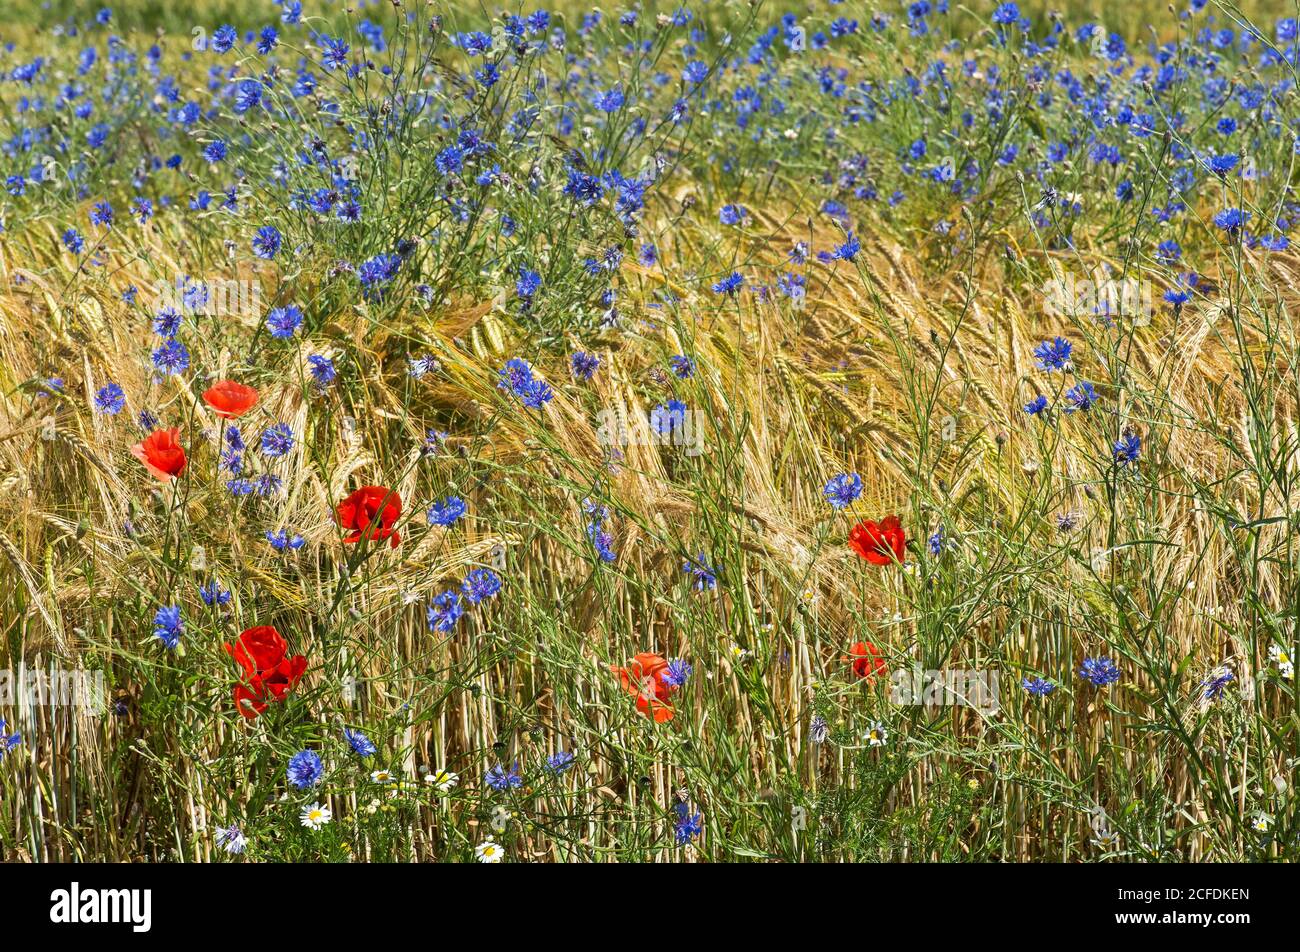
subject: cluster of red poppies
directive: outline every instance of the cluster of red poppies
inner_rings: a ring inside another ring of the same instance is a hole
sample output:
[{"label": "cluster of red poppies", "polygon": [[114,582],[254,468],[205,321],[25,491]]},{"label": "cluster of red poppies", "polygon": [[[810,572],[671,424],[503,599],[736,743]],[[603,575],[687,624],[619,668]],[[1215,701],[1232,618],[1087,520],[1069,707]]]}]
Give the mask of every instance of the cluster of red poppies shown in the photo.
[{"label": "cluster of red poppies", "polygon": [[[273,626],[258,626],[244,631],[233,644],[224,646],[244,671],[243,678],[234,688],[234,700],[240,714],[252,720],[264,711],[270,702],[283,700],[296,686],[306,669],[307,661],[303,655],[289,656],[287,642]],[[343,538],[344,543],[387,540],[393,548],[401,542],[401,535],[394,528],[402,513],[402,503],[398,493],[383,486],[363,486],[338,503],[337,514],[339,525],[350,533]],[[164,481],[173,480],[183,472],[187,463],[186,450],[179,444],[177,428],[156,430],[132,448],[132,452],[153,475]],[[258,390],[231,380],[222,380],[202,394],[202,398],[219,418],[235,419],[252,409],[258,399]]]},{"label": "cluster of red poppies", "polygon": [[[270,701],[280,701],[295,687],[306,669],[306,658],[301,655],[287,656],[287,644],[273,626],[260,626],[244,631],[233,645],[224,646],[244,670],[244,678],[233,690],[238,711],[250,720],[264,711]],[[400,494],[384,486],[363,486],[352,493],[337,505],[338,524],[349,532],[344,543],[387,540],[394,548],[402,538],[394,528],[402,513]],[[670,699],[675,688],[663,679],[670,663],[660,655],[645,652],[637,654],[628,666],[610,666],[625,691],[636,697],[637,710],[659,724],[673,719],[675,713]],[[851,529],[847,544],[861,557],[876,565],[901,564],[905,556],[906,535],[897,516],[890,515],[879,522],[867,520]],[[155,431],[131,450],[152,474],[163,480],[175,479],[184,469],[188,459],[178,440],[178,428]],[[234,381],[222,380],[202,394],[203,401],[221,418],[236,419],[257,403],[258,390]],[[857,642],[849,648],[854,672],[859,678],[871,681],[887,669],[878,649],[869,642]]]},{"label": "cluster of red poppies", "polygon": [[296,687],[307,667],[307,659],[302,655],[288,656],[288,644],[273,626],[256,626],[241,633],[233,644],[228,642],[224,647],[244,671],[243,680],[234,687],[233,695],[237,709],[245,718],[253,719],[265,711],[269,703],[281,701]]}]

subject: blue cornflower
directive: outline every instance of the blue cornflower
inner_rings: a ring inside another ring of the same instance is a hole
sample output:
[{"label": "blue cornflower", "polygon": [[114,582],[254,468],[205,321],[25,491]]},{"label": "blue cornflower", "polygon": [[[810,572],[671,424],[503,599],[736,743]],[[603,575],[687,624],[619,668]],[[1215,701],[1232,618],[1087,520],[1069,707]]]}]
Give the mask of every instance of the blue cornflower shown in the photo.
[{"label": "blue cornflower", "polygon": [[492,37],[483,31],[472,31],[474,32],[456,35],[455,40],[469,56],[486,55],[492,48]]},{"label": "blue cornflower", "polygon": [[858,472],[836,474],[826,483],[823,489],[823,494],[832,507],[837,510],[846,508],[860,497],[863,487],[863,482]]},{"label": "blue cornflower", "polygon": [[307,207],[313,212],[319,215],[327,215],[332,209],[337,198],[337,191],[320,187],[307,198]]},{"label": "blue cornflower", "polygon": [[500,792],[504,792],[523,786],[523,781],[517,763],[508,770],[499,764],[491,768],[485,775],[484,780],[491,788]]},{"label": "blue cornflower", "polygon": [[281,422],[273,425],[262,432],[260,442],[260,450],[263,455],[269,458],[277,458],[285,455],[293,449],[295,443],[293,433],[289,424]]},{"label": "blue cornflower", "polygon": [[727,204],[722,207],[719,214],[720,222],[725,225],[739,225],[748,217],[749,213],[743,206],[734,204]]},{"label": "blue cornflower", "polygon": [[1023,407],[1024,412],[1032,416],[1040,414],[1047,408],[1048,404],[1046,397],[1042,395],[1038,395]]},{"label": "blue cornflower", "polygon": [[472,604],[478,604],[484,600],[497,594],[503,585],[500,579],[491,569],[480,568],[472,571],[466,576],[462,583],[462,591]]},{"label": "blue cornflower", "polygon": [[245,851],[247,843],[246,836],[237,825],[233,824],[225,828],[217,827],[215,843],[228,853],[238,855]]},{"label": "blue cornflower", "polygon": [[0,719],[0,760],[2,760],[7,753],[17,747],[21,742],[21,734],[16,732],[9,735],[5,735],[6,723],[5,719]]},{"label": "blue cornflower", "polygon": [[205,604],[211,607],[227,604],[232,597],[230,591],[222,588],[217,580],[214,579],[200,586],[199,591],[201,597]]},{"label": "blue cornflower", "polygon": [[324,355],[310,355],[308,359],[309,370],[312,375],[314,383],[321,388],[326,387],[336,379],[337,372],[332,360]]},{"label": "blue cornflower", "polygon": [[688,558],[683,561],[682,570],[694,577],[694,589],[701,591],[715,588],[717,580],[715,570],[709,565],[705,553],[700,552],[695,559]]},{"label": "blue cornflower", "polygon": [[101,201],[94,204],[91,208],[89,214],[89,220],[92,225],[111,227],[114,219],[114,211],[112,205],[106,201]]},{"label": "blue cornflower", "polygon": [[664,404],[658,405],[652,409],[649,415],[649,425],[656,434],[667,435],[676,431],[680,432],[684,430],[687,407],[683,402],[673,399]]},{"label": "blue cornflower", "polygon": [[464,614],[465,608],[461,600],[460,593],[454,590],[446,590],[434,598],[427,609],[426,618],[430,630],[444,633],[452,631],[460,617]]},{"label": "blue cornflower", "polygon": [[220,55],[229,51],[234,45],[238,38],[237,30],[231,25],[226,24],[219,27],[214,31],[211,43],[212,50]]},{"label": "blue cornflower", "polygon": [[168,306],[161,309],[155,317],[152,325],[154,333],[165,338],[173,338],[181,328],[182,315],[174,309]]},{"label": "blue cornflower", "polygon": [[742,275],[737,272],[734,272],[712,285],[711,289],[716,294],[735,295],[744,284],[744,279]]},{"label": "blue cornflower", "polygon": [[679,658],[674,658],[669,661],[667,666],[660,676],[662,683],[671,688],[678,688],[683,687],[693,672],[693,667],[686,660]]},{"label": "blue cornflower", "polygon": [[252,249],[258,257],[266,259],[273,259],[281,248],[282,238],[278,229],[272,225],[265,225],[258,229],[252,241]]},{"label": "blue cornflower", "polygon": [[613,537],[604,527],[601,521],[597,520],[587,524],[587,534],[602,561],[613,562],[617,560],[617,555],[612,548]]},{"label": "blue cornflower", "polygon": [[194,312],[205,308],[211,297],[210,289],[206,283],[199,282],[187,283],[182,290],[182,304],[185,309]]},{"label": "blue cornflower", "polygon": [[258,42],[256,48],[260,54],[265,55],[271,52],[278,45],[279,34],[274,26],[267,26],[260,32]]},{"label": "blue cornflower", "polygon": [[153,363],[158,370],[168,375],[178,374],[188,368],[190,361],[190,356],[186,347],[179,341],[173,339],[165,342],[152,354]]},{"label": "blue cornflower", "polygon": [[527,408],[539,409],[553,398],[554,394],[548,384],[535,376],[531,367],[527,362],[519,358],[512,358],[499,372],[499,387],[510,390]]},{"label": "blue cornflower", "polygon": [[325,36],[321,38],[320,45],[322,52],[321,64],[328,72],[346,65],[348,55],[351,47],[342,39]]},{"label": "blue cornflower", "polygon": [[1126,465],[1137,461],[1140,455],[1141,447],[1141,437],[1135,433],[1128,433],[1115,443],[1113,448],[1115,461],[1120,465]]},{"label": "blue cornflower", "polygon": [[831,256],[835,260],[853,261],[861,250],[861,244],[859,239],[854,236],[852,232],[848,232],[845,241],[834,249]]},{"label": "blue cornflower", "polygon": [[620,109],[625,103],[625,95],[619,87],[614,87],[609,90],[596,93],[592,98],[591,103],[598,109],[607,113],[613,113]]},{"label": "blue cornflower", "polygon": [[435,166],[442,175],[447,176],[459,173],[464,167],[464,151],[454,144],[443,148],[435,157]]},{"label": "blue cornflower", "polygon": [[218,139],[210,143],[203,149],[202,154],[206,161],[213,164],[219,163],[226,158],[228,150],[226,143],[222,140]]},{"label": "blue cornflower", "polygon": [[1006,25],[1016,23],[1021,15],[1018,6],[1015,2],[1004,2],[995,9],[992,19],[994,23],[1001,25]]},{"label": "blue cornflower", "polygon": [[165,606],[158,609],[153,619],[154,629],[153,633],[163,644],[167,649],[176,649],[184,629],[180,606]]},{"label": "blue cornflower", "polygon": [[574,376],[582,380],[590,380],[600,364],[600,358],[596,355],[579,351],[571,355],[571,365]]},{"label": "blue cornflower", "polygon": [[323,764],[318,754],[311,750],[302,750],[290,759],[287,769],[287,778],[291,784],[301,790],[307,789],[315,785],[320,779],[323,773]]},{"label": "blue cornflower", "polygon": [[590,206],[598,202],[604,193],[604,186],[599,177],[584,173],[570,167],[566,183],[562,190],[565,195],[584,205]]},{"label": "blue cornflower", "polygon": [[344,736],[353,750],[363,759],[376,754],[377,748],[367,735],[360,731],[344,728]]},{"label": "blue cornflower", "polygon": [[384,287],[395,278],[402,263],[401,255],[389,253],[380,253],[362,263],[357,270],[357,276],[367,298],[382,296]]},{"label": "blue cornflower", "polygon": [[1234,235],[1242,228],[1249,217],[1249,213],[1235,208],[1228,208],[1217,213],[1213,220],[1215,225],[1230,235]]},{"label": "blue cornflower", "polygon": [[675,844],[684,847],[703,832],[702,813],[691,814],[689,804],[680,801],[674,807],[677,818],[674,829]]},{"label": "blue cornflower", "polygon": [[256,476],[253,480],[253,487],[256,494],[265,497],[270,497],[278,494],[282,486],[282,481],[280,477],[269,473],[263,473]]},{"label": "blue cornflower", "polygon": [[1044,697],[1054,691],[1056,687],[1054,683],[1035,676],[1023,678],[1021,684],[1025,691],[1031,695],[1037,697]]},{"label": "blue cornflower", "polygon": [[428,511],[427,517],[429,524],[448,528],[465,515],[467,511],[467,504],[460,497],[450,496],[445,499],[433,503]]},{"label": "blue cornflower", "polygon": [[79,254],[84,248],[85,244],[84,239],[80,233],[76,228],[69,228],[62,234],[62,241],[69,251],[75,254]]},{"label": "blue cornflower", "polygon": [[691,358],[684,355],[679,354],[671,357],[670,360],[674,374],[680,379],[688,379],[694,376],[695,370],[695,365]]},{"label": "blue cornflower", "polygon": [[706,63],[696,60],[688,63],[683,70],[683,79],[687,82],[694,84],[702,83],[707,77],[709,69]]},{"label": "blue cornflower", "polygon": [[942,525],[928,538],[927,542],[928,550],[931,556],[936,558],[942,555],[946,544],[946,531]]},{"label": "blue cornflower", "polygon": [[1039,369],[1049,371],[1064,370],[1070,361],[1072,349],[1071,343],[1063,338],[1057,337],[1052,341],[1044,341],[1035,348],[1034,355],[1037,360]]},{"label": "blue cornflower", "polygon": [[545,769],[550,773],[557,775],[561,774],[571,768],[575,759],[574,755],[570,752],[561,750],[548,757],[545,762]]},{"label": "blue cornflower", "polygon": [[1203,691],[1202,700],[1206,702],[1212,702],[1218,700],[1231,682],[1235,680],[1233,672],[1225,667],[1220,667],[1201,683]]},{"label": "blue cornflower", "polygon": [[522,269],[516,283],[516,295],[526,301],[530,301],[541,287],[542,277],[538,272],[528,269]]},{"label": "blue cornflower", "polygon": [[111,415],[115,415],[123,409],[125,402],[124,392],[118,384],[110,382],[96,392],[94,399],[95,409],[99,412]]},{"label": "blue cornflower", "polygon": [[1097,395],[1091,383],[1086,381],[1082,381],[1064,394],[1070,405],[1065,409],[1066,414],[1078,411],[1086,411],[1094,405],[1097,399]]},{"label": "blue cornflower", "polygon": [[1235,168],[1239,161],[1239,155],[1229,153],[1229,154],[1213,156],[1209,160],[1207,164],[1211,171],[1216,175],[1223,176]]},{"label": "blue cornflower", "polygon": [[426,435],[421,447],[421,455],[424,456],[434,455],[438,453],[445,447],[448,434],[443,431],[429,429],[426,433]]},{"label": "blue cornflower", "polygon": [[1107,656],[1098,658],[1085,658],[1080,667],[1079,676],[1087,680],[1096,687],[1103,687],[1119,681],[1120,675],[1119,669],[1113,660]]},{"label": "blue cornflower", "polygon": [[272,337],[282,339],[291,338],[303,321],[303,313],[297,305],[289,305],[285,307],[274,308],[268,313],[265,324]]},{"label": "blue cornflower", "polygon": [[[278,531],[268,530],[264,535],[270,545],[277,551],[296,550],[305,545],[305,538],[299,534],[295,533],[291,536],[288,531],[283,529]],[[256,488],[250,485],[250,491]]]}]

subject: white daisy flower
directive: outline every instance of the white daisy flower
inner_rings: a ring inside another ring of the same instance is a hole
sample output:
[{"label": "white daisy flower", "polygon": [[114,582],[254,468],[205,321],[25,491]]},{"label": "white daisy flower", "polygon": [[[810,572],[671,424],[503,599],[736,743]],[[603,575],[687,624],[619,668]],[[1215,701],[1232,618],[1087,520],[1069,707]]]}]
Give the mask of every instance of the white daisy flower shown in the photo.
[{"label": "white daisy flower", "polygon": [[459,779],[458,775],[445,769],[441,769],[435,772],[426,769],[423,778],[425,782],[434,785],[440,793],[448,793],[457,786]]},{"label": "white daisy flower", "polygon": [[495,843],[493,837],[489,836],[475,848],[475,856],[478,862],[483,863],[500,863],[504,856],[504,851],[500,845]]},{"label": "white daisy flower", "polygon": [[1119,834],[1113,831],[1102,829],[1092,841],[1093,845],[1104,850],[1111,850],[1116,848],[1119,843]]},{"label": "white daisy flower", "polygon": [[869,745],[873,747],[884,746],[888,740],[888,735],[883,723],[879,721],[875,721],[869,726],[868,730],[864,733],[863,738]]},{"label": "white daisy flower", "polygon": [[1294,678],[1294,662],[1289,650],[1277,644],[1272,644],[1268,650],[1268,657],[1277,667],[1281,677],[1289,680]]},{"label": "white daisy flower", "polygon": [[383,785],[387,785],[395,783],[398,779],[393,772],[383,769],[372,771],[371,776],[372,782]]},{"label": "white daisy flower", "polygon": [[332,812],[330,808],[319,803],[313,803],[303,808],[301,815],[301,821],[303,826],[317,831],[332,820]]}]

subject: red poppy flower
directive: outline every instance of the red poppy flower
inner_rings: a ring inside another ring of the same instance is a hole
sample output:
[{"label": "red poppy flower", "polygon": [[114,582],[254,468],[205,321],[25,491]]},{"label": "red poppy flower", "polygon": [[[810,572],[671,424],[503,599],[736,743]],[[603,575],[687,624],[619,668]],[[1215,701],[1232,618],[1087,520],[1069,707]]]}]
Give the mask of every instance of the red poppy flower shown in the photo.
[{"label": "red poppy flower", "polygon": [[673,688],[662,678],[668,667],[668,661],[660,655],[643,652],[637,654],[627,667],[611,665],[611,671],[618,676],[624,690],[637,698],[636,704],[638,711],[659,723],[670,721],[675,716],[669,698]]},{"label": "red poppy flower", "polygon": [[185,452],[178,442],[178,428],[171,428],[153,432],[141,442],[134,445],[130,450],[154,476],[165,482],[177,477],[184,469],[187,461]]},{"label": "red poppy flower", "polygon": [[259,395],[256,389],[231,380],[223,380],[218,382],[202,394],[202,399],[220,417],[234,419],[244,414],[256,404]]},{"label": "red poppy flower", "polygon": [[897,515],[890,515],[878,523],[869,520],[859,523],[851,530],[848,540],[849,547],[874,565],[887,565],[904,562],[906,537]]},{"label": "red poppy flower", "polygon": [[886,674],[887,666],[878,648],[872,642],[858,642],[851,645],[849,651],[850,657],[846,659],[852,662],[852,667],[855,675],[860,679],[866,679],[869,683],[874,682],[876,676]]},{"label": "red poppy flower", "polygon": [[395,547],[400,543],[400,534],[391,529],[400,516],[402,507],[400,497],[397,493],[381,486],[364,486],[354,492],[338,505],[337,510],[340,526],[353,531],[342,541],[353,544],[364,538],[372,540],[390,539],[390,546]]},{"label": "red poppy flower", "polygon": [[237,709],[246,719],[254,719],[267,708],[270,701],[282,701],[297,684],[306,670],[307,662],[303,655],[287,656],[288,644],[273,626],[257,626],[241,633],[234,644],[227,643],[224,648],[244,670],[245,680],[234,687],[233,695]]}]

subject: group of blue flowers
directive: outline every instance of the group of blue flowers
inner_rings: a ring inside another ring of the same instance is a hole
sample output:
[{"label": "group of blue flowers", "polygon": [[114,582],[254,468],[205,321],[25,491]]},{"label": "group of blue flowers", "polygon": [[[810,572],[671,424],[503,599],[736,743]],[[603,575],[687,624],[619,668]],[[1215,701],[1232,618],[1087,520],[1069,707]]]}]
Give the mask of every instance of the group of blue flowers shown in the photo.
[{"label": "group of blue flowers", "polygon": [[[1064,372],[1072,368],[1072,344],[1061,336],[1049,341],[1043,341],[1033,351],[1039,369],[1048,372]],[[1091,409],[1098,402],[1098,396],[1092,383],[1085,380],[1079,380],[1063,394],[1067,404],[1064,409],[1067,414]],[[1141,454],[1142,443],[1141,436],[1132,430],[1128,430],[1112,445],[1112,457],[1119,466],[1126,466],[1137,462]],[[1024,412],[1031,416],[1043,416],[1049,409],[1049,403],[1046,397],[1040,394],[1023,407]]]},{"label": "group of blue flowers", "polygon": [[427,609],[426,616],[429,629],[439,633],[448,633],[453,631],[466,610],[466,603],[475,606],[494,596],[500,591],[502,584],[498,575],[489,568],[479,568],[471,571],[463,580],[459,589],[448,589],[435,596]]}]

